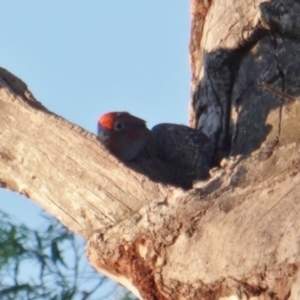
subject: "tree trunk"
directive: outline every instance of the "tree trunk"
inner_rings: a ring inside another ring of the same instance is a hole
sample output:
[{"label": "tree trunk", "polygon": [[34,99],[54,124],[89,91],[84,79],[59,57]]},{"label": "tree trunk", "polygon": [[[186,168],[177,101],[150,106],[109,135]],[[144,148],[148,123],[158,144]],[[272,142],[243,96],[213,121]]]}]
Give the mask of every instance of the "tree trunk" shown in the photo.
[{"label": "tree trunk", "polygon": [[127,168],[106,152],[92,134],[50,112],[34,99],[23,82],[5,70],[0,68],[0,186],[25,195],[38,203],[70,229],[84,237],[88,242],[87,251],[91,264],[100,272],[121,283],[142,299],[296,299],[300,292],[300,195],[300,154],[298,150],[300,142],[299,126],[300,106],[298,99],[292,97],[300,94],[300,3],[296,0],[278,0],[260,5],[260,1],[216,0],[192,0],[192,25],[190,49],[192,72],[192,97],[190,115],[190,125],[206,133],[213,141],[219,166],[212,170],[210,180],[198,183],[189,192],[155,183]]}]

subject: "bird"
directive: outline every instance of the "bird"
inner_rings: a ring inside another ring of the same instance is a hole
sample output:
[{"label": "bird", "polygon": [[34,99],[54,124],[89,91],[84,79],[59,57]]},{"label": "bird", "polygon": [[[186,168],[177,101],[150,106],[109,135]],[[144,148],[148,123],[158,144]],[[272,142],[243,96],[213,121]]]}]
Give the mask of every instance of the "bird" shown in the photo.
[{"label": "bird", "polygon": [[97,138],[104,146],[108,151],[128,167],[147,176],[153,181],[178,187],[186,190],[192,188],[193,182],[209,178],[209,171],[212,162],[213,150],[211,141],[205,134],[198,130],[183,125],[167,123],[163,123],[156,125],[150,130],[148,129],[145,121],[127,112],[110,112],[102,115],[98,120],[98,125]]}]

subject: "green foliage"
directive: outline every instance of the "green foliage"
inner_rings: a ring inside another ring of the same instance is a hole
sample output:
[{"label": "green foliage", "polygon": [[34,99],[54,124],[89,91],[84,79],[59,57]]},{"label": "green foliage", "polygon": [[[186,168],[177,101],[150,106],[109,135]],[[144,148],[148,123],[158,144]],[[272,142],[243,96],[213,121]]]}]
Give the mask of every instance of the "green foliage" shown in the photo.
[{"label": "green foliage", "polygon": [[7,300],[17,299],[36,300],[44,299],[57,300],[78,300],[99,299],[99,292],[99,288],[106,282],[105,278],[101,276],[90,267],[84,259],[84,243],[67,229],[54,219],[49,217],[45,217],[47,226],[38,230],[32,230],[26,226],[13,223],[7,214],[0,212],[0,283],[0,300]]}]

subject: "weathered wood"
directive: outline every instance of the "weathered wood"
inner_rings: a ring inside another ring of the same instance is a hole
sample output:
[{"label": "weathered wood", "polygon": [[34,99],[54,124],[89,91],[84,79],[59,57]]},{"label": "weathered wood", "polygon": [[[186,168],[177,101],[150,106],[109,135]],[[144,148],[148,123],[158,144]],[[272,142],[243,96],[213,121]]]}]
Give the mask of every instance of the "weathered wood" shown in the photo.
[{"label": "weathered wood", "polygon": [[78,233],[86,239],[98,228],[113,225],[130,216],[145,204],[150,202],[153,197],[159,199],[165,195],[167,189],[151,182],[145,177],[132,173],[104,150],[94,135],[50,112],[34,99],[24,83],[3,69],[0,69],[0,178],[1,186],[24,195],[33,200],[59,219],[65,226]]},{"label": "weathered wood", "polygon": [[[280,293],[278,299],[283,299],[290,289],[299,267],[299,258],[300,220],[299,216],[300,206],[299,196],[300,192],[300,154],[298,150],[299,145],[291,144],[290,146],[278,148],[269,160],[260,161],[259,155],[255,155],[230,166],[216,172],[210,183],[188,193],[175,192],[163,203],[153,202],[131,218],[112,228],[98,231],[89,242],[89,258],[102,273],[108,274],[112,272],[116,279],[125,284],[124,277],[137,287],[144,299],[217,299],[224,296],[237,295],[242,299],[257,295],[266,296],[273,293]],[[288,163],[285,157],[289,157]]]},{"label": "weathered wood", "polygon": [[[191,125],[208,134],[214,141],[221,165],[211,171],[211,180],[196,183],[193,190],[185,191],[156,184],[125,167],[104,151],[93,135],[48,111],[32,97],[25,84],[4,70],[0,70],[0,180],[2,186],[26,195],[41,205],[71,229],[88,240],[87,252],[91,263],[97,270],[123,284],[142,299],[296,299],[300,289],[300,217],[300,167],[299,100],[289,101],[263,88],[261,81],[293,97],[299,96],[300,64],[298,26],[300,4],[295,0],[277,0],[259,7],[260,1],[217,0],[207,1],[193,0],[192,5],[192,31],[191,36],[192,90]],[[224,159],[229,153],[231,158]]]}]

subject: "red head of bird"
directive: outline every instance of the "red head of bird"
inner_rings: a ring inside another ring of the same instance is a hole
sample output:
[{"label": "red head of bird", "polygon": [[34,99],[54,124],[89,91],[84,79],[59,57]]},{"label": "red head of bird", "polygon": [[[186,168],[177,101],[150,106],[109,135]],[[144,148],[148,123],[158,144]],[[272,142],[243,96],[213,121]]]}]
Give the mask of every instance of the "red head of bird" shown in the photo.
[{"label": "red head of bird", "polygon": [[103,115],[99,118],[98,123],[98,138],[102,143],[110,152],[121,160],[125,161],[129,161],[137,157],[144,147],[146,139],[149,137],[150,132],[146,126],[145,121],[130,114],[126,112],[111,112]]}]

